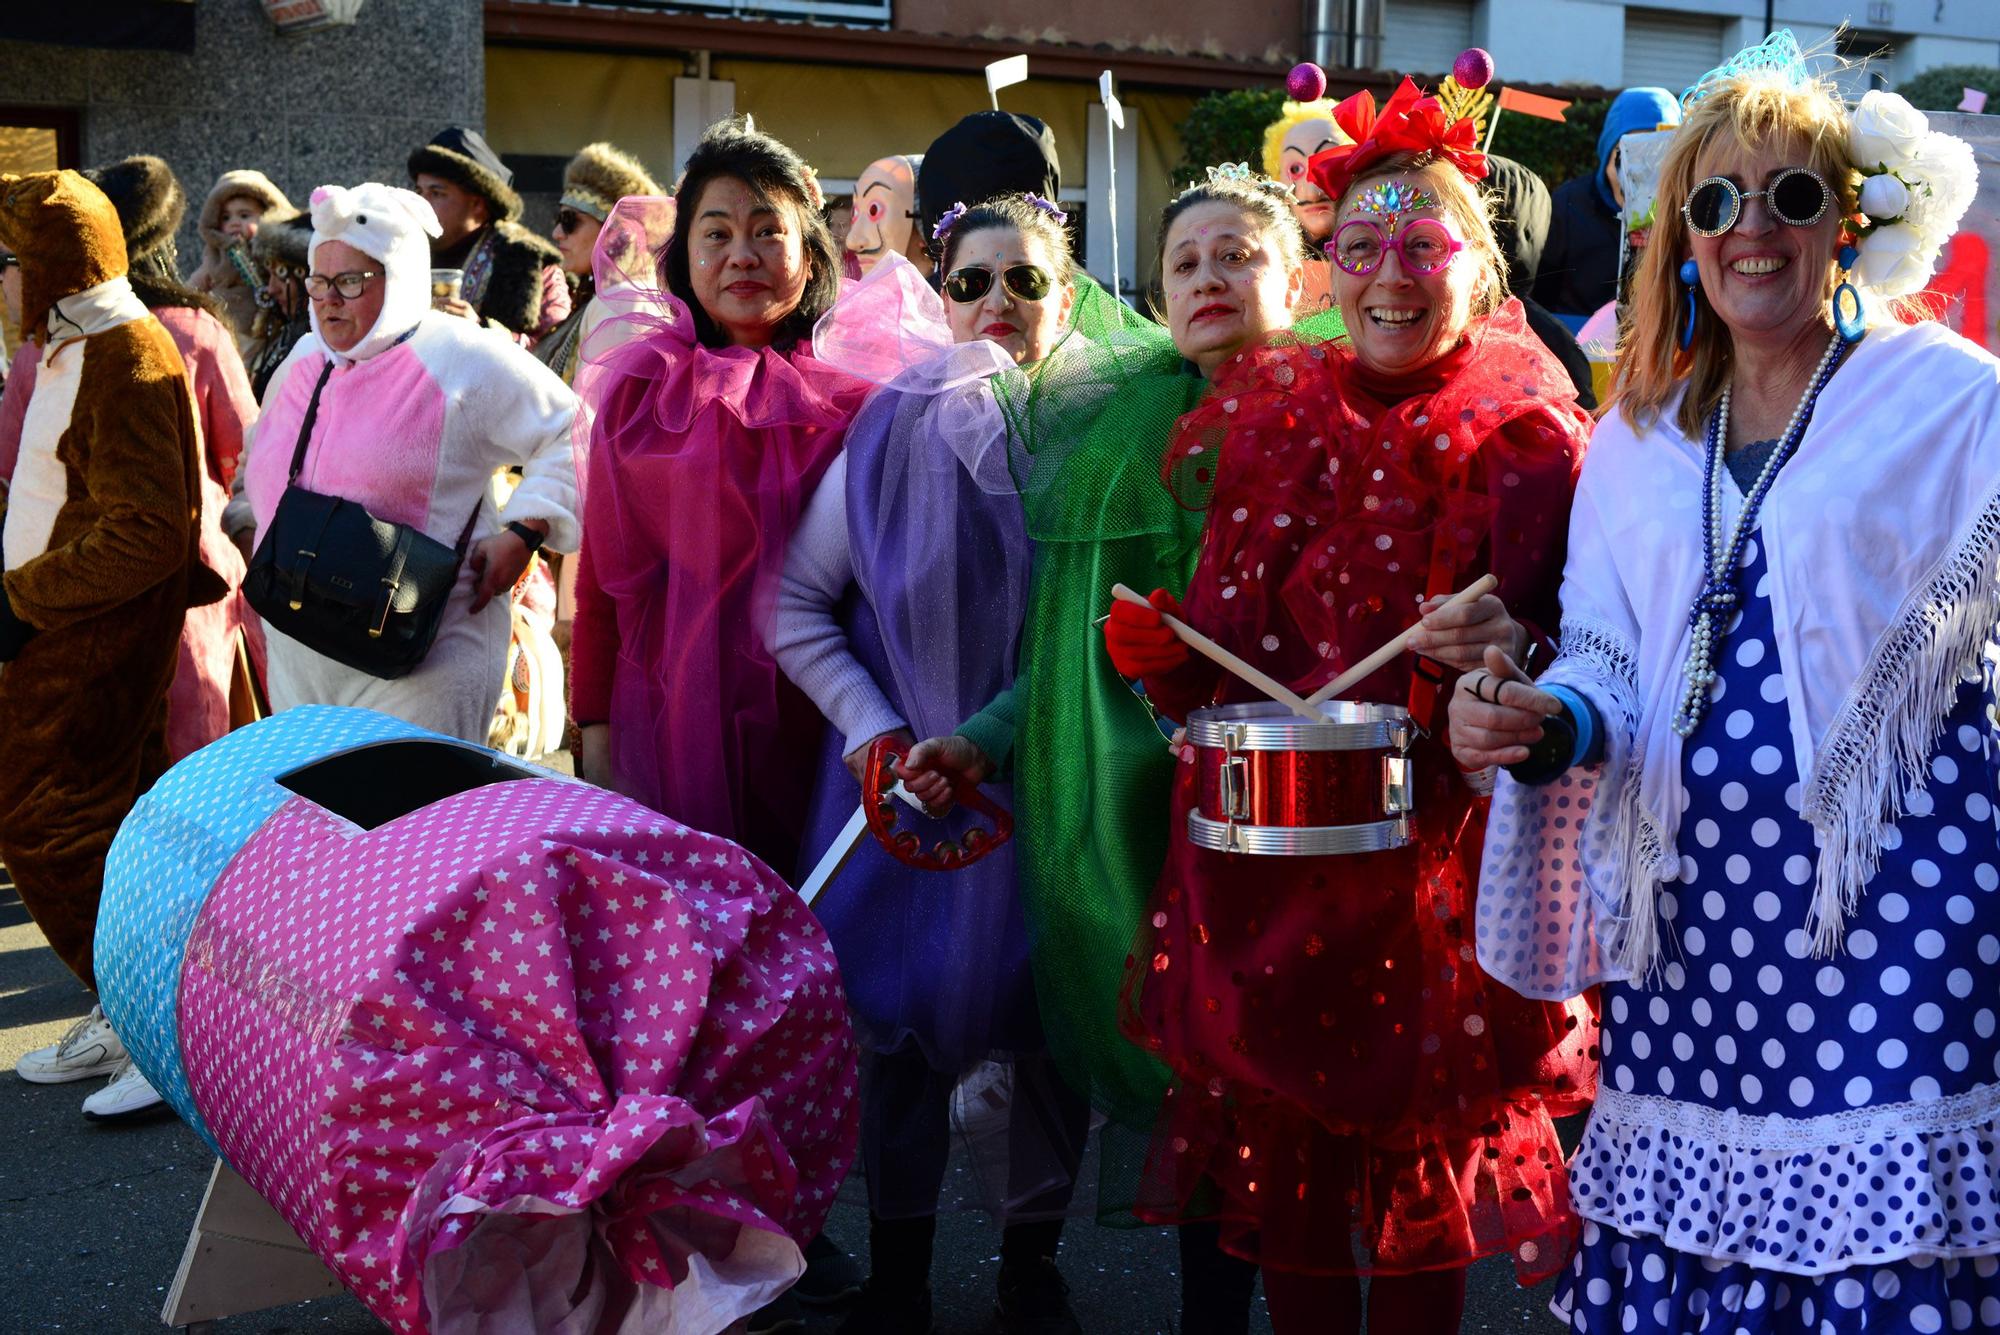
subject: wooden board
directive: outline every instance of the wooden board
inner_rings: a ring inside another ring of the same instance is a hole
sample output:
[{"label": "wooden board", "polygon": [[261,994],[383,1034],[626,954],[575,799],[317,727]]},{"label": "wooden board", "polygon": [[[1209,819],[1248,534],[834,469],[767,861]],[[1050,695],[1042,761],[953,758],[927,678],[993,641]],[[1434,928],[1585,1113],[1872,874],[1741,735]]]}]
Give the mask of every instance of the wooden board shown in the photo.
[{"label": "wooden board", "polygon": [[345,1291],[341,1283],[298,1237],[284,1219],[233,1171],[217,1161],[161,1314],[166,1325],[179,1327],[303,1301]]}]

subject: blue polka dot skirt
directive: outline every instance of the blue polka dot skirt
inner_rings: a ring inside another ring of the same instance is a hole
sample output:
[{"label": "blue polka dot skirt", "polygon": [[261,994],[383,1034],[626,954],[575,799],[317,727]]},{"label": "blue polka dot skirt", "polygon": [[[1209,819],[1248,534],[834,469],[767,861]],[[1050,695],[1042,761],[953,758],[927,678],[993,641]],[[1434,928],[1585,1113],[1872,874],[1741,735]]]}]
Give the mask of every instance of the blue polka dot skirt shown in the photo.
[{"label": "blue polka dot skirt", "polygon": [[2000,956],[2000,836],[1996,836],[1996,753],[1983,684],[1966,682],[1945,724],[1923,793],[1911,793],[1839,951],[1815,957],[1806,932],[1817,849],[1801,805],[1790,727],[1786,670],[1775,651],[1763,553],[1753,539],[1743,559],[1744,610],[1722,646],[1720,680],[1708,712],[1684,748],[1679,880],[1662,887],[1663,966],[1643,984],[1608,984],[1603,991],[1603,1066],[1599,1101],[1571,1167],[1572,1198],[1587,1223],[1580,1251],[1551,1308],[1586,1335],[1820,1335],[1835,1332],[2000,1331]]},{"label": "blue polka dot skirt", "polygon": [[1659,1335],[1901,1335],[2000,1330],[2000,1257],[1940,1258],[1922,1253],[1901,1262],[1813,1276],[1787,1274],[1675,1250],[1656,1237],[1624,1236],[1587,1222],[1575,1270],[1552,1306],[1576,1332],[1647,1332]]}]

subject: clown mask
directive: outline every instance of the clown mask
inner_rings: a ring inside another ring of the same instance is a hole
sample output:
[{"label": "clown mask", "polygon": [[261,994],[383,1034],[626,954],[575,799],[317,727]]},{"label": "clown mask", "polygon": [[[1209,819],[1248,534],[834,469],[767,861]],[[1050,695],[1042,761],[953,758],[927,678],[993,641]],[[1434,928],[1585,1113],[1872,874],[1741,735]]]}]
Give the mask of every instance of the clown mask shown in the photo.
[{"label": "clown mask", "polygon": [[853,197],[852,218],[845,240],[845,249],[855,257],[864,274],[887,254],[903,254],[915,259],[912,243],[915,230],[916,180],[911,158],[897,154],[873,162],[858,179]]},{"label": "clown mask", "polygon": [[1293,211],[1311,241],[1322,244],[1331,232],[1334,211],[1333,204],[1311,179],[1307,171],[1308,160],[1315,154],[1348,141],[1335,127],[1330,117],[1299,120],[1289,128],[1282,141],[1280,152],[1280,180],[1293,190]]}]

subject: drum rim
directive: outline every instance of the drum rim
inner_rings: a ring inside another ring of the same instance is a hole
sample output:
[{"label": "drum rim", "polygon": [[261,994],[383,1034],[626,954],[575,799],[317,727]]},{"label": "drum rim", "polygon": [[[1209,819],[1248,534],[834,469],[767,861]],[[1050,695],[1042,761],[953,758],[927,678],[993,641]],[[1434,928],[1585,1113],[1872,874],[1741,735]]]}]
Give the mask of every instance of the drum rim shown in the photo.
[{"label": "drum rim", "polygon": [[1319,708],[1351,715],[1319,722],[1307,721],[1275,701],[1203,708],[1191,711],[1187,720],[1188,739],[1194,746],[1242,751],[1329,751],[1408,750],[1411,730],[1409,710],[1401,706],[1359,701],[1324,701]]},{"label": "drum rim", "polygon": [[1407,816],[1351,825],[1301,827],[1256,825],[1211,820],[1194,809],[1187,814],[1187,838],[1193,845],[1213,851],[1260,855],[1299,856],[1338,856],[1395,850],[1411,843],[1410,823]]}]

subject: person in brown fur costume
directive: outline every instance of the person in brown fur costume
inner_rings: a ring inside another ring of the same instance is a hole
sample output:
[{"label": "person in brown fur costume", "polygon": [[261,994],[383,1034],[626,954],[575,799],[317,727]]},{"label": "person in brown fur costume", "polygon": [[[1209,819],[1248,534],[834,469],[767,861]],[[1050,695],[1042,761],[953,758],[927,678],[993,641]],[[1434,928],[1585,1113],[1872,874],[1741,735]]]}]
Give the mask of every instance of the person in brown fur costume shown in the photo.
[{"label": "person in brown fur costume", "polygon": [[[0,854],[27,909],[63,962],[94,990],[93,943],[105,856],[123,816],[166,766],[166,700],[186,611],[222,597],[227,585],[199,560],[201,445],[189,383],[175,342],[132,291],[119,217],[107,197],[80,173],[62,171],[0,177],[0,242],[20,256],[23,327],[41,352],[18,460],[0,512],[0,720]],[[118,1070],[124,1048],[95,1009],[61,1044],[27,1054],[16,1068],[25,1078],[49,1084]]]}]

